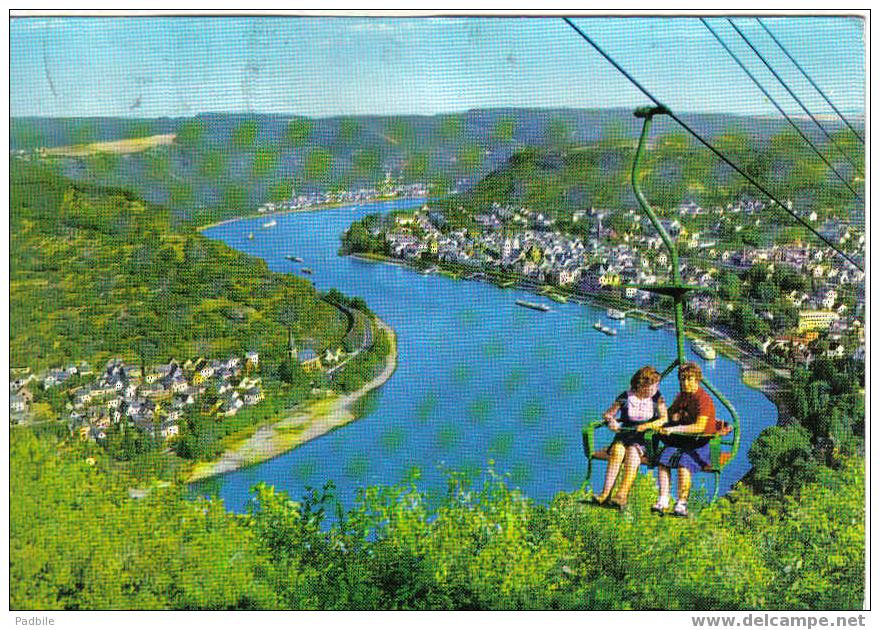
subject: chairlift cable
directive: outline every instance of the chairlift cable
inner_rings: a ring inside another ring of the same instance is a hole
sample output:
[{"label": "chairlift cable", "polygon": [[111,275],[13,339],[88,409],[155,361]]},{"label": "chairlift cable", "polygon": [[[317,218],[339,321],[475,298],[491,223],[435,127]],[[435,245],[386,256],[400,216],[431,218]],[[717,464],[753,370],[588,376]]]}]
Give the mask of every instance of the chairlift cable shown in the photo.
[{"label": "chairlift cable", "polygon": [[[742,176],[810,232],[823,241],[826,245],[859,270],[864,271],[863,267],[848,255],[836,247],[830,240],[826,238],[790,209],[763,185],[756,181],[740,167],[728,158],[719,150],[701,136],[676,114],[666,106],[666,114],[675,121],[692,136]],[[633,77],[585,33],[567,16],[562,19],[646,96],[657,105],[665,107],[662,103]]]},{"label": "chairlift cable", "polygon": [[760,18],[756,18],[758,23],[767,33],[776,44],[813,87],[824,99],[838,116],[847,126],[861,143],[864,145],[864,139],[834,104],[831,100],[819,86],[815,82],[804,69],[775,36]]},{"label": "chairlift cable", "polygon": [[773,75],[823,133],[831,143],[840,153],[853,167],[857,173],[861,174],[859,165],[854,162],[850,157],[806,106],[752,43],[738,26],[729,18],[726,18],[728,22],[751,49],[764,65]]},{"label": "chairlift cable", "polygon": [[738,57],[730,48],[718,34],[708,23],[704,17],[699,19],[721,45],[729,55],[733,59],[765,96],[770,101],[786,120],[829,168],[860,202],[864,203],[862,198],[842,175],[840,174],[803,131],[791,118]]}]

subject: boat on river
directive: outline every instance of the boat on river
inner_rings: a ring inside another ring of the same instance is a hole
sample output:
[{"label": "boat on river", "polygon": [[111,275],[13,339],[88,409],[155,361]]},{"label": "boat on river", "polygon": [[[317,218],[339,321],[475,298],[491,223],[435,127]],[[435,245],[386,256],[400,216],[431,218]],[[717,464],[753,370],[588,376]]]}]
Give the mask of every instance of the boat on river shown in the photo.
[{"label": "boat on river", "polygon": [[613,308],[609,308],[606,313],[609,318],[617,320],[622,320],[626,318],[626,312]]},{"label": "boat on river", "polygon": [[699,339],[692,341],[692,347],[695,353],[707,360],[713,360],[717,357],[715,349],[707,342]]},{"label": "boat on river", "polygon": [[262,225],[263,228],[271,228],[276,226],[277,225],[277,221],[273,219],[263,224]]},{"label": "boat on river", "polygon": [[605,326],[600,322],[596,322],[593,327],[598,331],[603,333],[609,336],[615,336],[617,333],[617,331],[611,328]]},{"label": "boat on river", "polygon": [[544,312],[550,311],[550,307],[544,304],[531,302],[523,300],[516,300],[516,304],[520,306]]},{"label": "boat on river", "polygon": [[304,267],[300,269],[301,272],[307,274],[312,274],[313,272],[312,268]]},{"label": "boat on river", "polygon": [[249,232],[251,233],[248,233],[247,237],[249,240],[253,240],[254,236],[253,232]]},{"label": "boat on river", "polygon": [[300,263],[304,262],[303,258],[302,258],[298,256],[290,255],[286,255],[285,258],[290,261],[298,263]]}]

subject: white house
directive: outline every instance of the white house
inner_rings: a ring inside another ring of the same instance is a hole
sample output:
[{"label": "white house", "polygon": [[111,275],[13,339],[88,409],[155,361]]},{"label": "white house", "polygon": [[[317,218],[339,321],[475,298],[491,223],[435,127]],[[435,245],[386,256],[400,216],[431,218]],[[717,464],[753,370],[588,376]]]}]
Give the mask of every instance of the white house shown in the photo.
[{"label": "white house", "polygon": [[836,290],[830,289],[821,297],[821,304],[823,309],[828,310],[832,309],[836,301],[838,296]]}]

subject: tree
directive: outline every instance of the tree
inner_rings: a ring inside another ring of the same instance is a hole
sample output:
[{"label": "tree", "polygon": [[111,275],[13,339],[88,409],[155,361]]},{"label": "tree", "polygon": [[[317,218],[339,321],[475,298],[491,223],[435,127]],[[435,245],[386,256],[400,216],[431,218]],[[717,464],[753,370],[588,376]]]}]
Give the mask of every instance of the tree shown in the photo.
[{"label": "tree", "polygon": [[339,141],[344,144],[350,144],[354,142],[361,133],[361,125],[356,118],[343,118],[340,122],[337,136]]},{"label": "tree", "polygon": [[263,148],[257,150],[254,156],[251,169],[254,177],[260,178],[265,177],[274,172],[278,161],[278,152],[273,149]]},{"label": "tree", "polygon": [[769,325],[764,319],[757,316],[753,309],[748,303],[740,302],[734,306],[734,308],[730,315],[730,319],[732,326],[745,336],[763,337],[769,333]]},{"label": "tree", "polygon": [[255,142],[259,132],[259,123],[254,120],[249,120],[241,123],[233,130],[232,139],[233,146],[242,149],[249,149],[253,148]]},{"label": "tree", "polygon": [[779,290],[776,284],[771,280],[769,280],[752,286],[751,294],[761,305],[769,305],[777,301],[780,297]]},{"label": "tree", "polygon": [[505,143],[510,142],[513,140],[517,124],[515,119],[510,116],[503,116],[494,121],[491,137],[496,141]]},{"label": "tree", "polygon": [[355,253],[370,253],[380,251],[380,245],[384,240],[379,241],[369,233],[361,221],[351,225],[342,238],[342,254]]},{"label": "tree", "polygon": [[380,147],[374,146],[356,150],[353,155],[353,166],[356,175],[369,178],[376,178],[380,175],[381,159]]},{"label": "tree", "polygon": [[770,272],[766,263],[755,263],[744,272],[743,279],[751,285],[755,287],[768,280],[770,276]]},{"label": "tree", "polygon": [[305,145],[308,141],[312,134],[313,124],[311,120],[304,118],[293,118],[288,124],[286,132],[286,139],[293,147],[300,147]]},{"label": "tree", "polygon": [[459,147],[457,158],[459,165],[466,170],[474,170],[479,168],[483,162],[483,151],[481,147],[475,144]]},{"label": "tree", "polygon": [[321,148],[314,148],[309,153],[306,159],[304,170],[304,174],[307,180],[314,182],[321,180],[327,182],[333,162],[333,155],[325,149]]},{"label": "tree", "polygon": [[773,325],[774,330],[781,332],[792,330],[797,326],[799,319],[799,311],[795,306],[786,300],[779,300],[772,306],[771,310],[774,314]]},{"label": "tree", "polygon": [[774,279],[780,290],[786,294],[794,290],[801,292],[807,291],[809,287],[809,280],[801,273],[792,268],[785,265],[779,265],[774,274]]},{"label": "tree", "polygon": [[548,144],[553,147],[562,148],[566,148],[571,144],[573,135],[571,125],[566,119],[559,117],[555,117],[548,122],[545,133],[545,137]]},{"label": "tree", "polygon": [[[37,437],[27,429],[10,433],[10,467],[16,471],[39,470],[39,474],[16,474],[10,480],[10,526],[9,583],[11,607],[25,609],[196,609],[273,608],[279,605],[268,575],[271,568],[255,539],[240,523],[240,518],[225,511],[219,501],[186,498],[181,487],[162,488],[153,486],[145,497],[132,501],[128,490],[134,482],[141,489],[151,481],[132,479],[116,468],[110,470],[97,446],[73,442],[63,445],[47,437]],[[59,536],[61,531],[76,531],[76,536]]]},{"label": "tree", "polygon": [[184,123],[179,130],[174,141],[182,146],[191,148],[196,147],[203,143],[205,139],[207,128],[206,123],[200,119],[193,119]]},{"label": "tree", "polygon": [[271,184],[269,192],[269,200],[277,202],[289,200],[292,196],[293,192],[293,182],[289,179],[282,179]]},{"label": "tree", "polygon": [[423,152],[419,152],[408,155],[403,172],[406,179],[410,181],[417,180],[422,180],[427,174],[429,166],[429,155]]},{"label": "tree", "polygon": [[199,413],[190,413],[181,424],[179,436],[173,447],[178,456],[186,459],[207,461],[218,456],[222,451],[219,441],[220,437],[216,420],[212,417]]},{"label": "tree", "polygon": [[211,149],[200,153],[199,174],[207,178],[217,179],[226,177],[227,160],[224,152],[218,149]]},{"label": "tree", "polygon": [[415,134],[411,124],[405,118],[393,118],[386,124],[385,134],[389,142],[393,144],[405,147],[411,146],[415,139]]},{"label": "tree", "polygon": [[310,378],[299,363],[288,356],[283,359],[279,364],[276,373],[278,379],[286,384],[301,387],[307,386],[310,382]]},{"label": "tree", "polygon": [[720,276],[718,281],[720,297],[725,300],[736,301],[741,297],[742,289],[742,282],[737,274],[729,271],[724,271]]},{"label": "tree", "polygon": [[458,141],[464,131],[464,127],[463,118],[459,115],[447,115],[440,118],[439,122],[438,131],[439,136],[447,141]]},{"label": "tree", "polygon": [[805,484],[815,479],[819,469],[819,465],[814,456],[809,433],[804,427],[794,425],[768,427],[755,439],[748,453],[749,459],[754,467],[753,471],[752,484],[758,492],[781,498],[796,492]]},{"label": "tree", "polygon": [[276,372],[277,378],[281,381],[290,384],[293,382],[294,374],[294,362],[289,356],[280,362]]}]

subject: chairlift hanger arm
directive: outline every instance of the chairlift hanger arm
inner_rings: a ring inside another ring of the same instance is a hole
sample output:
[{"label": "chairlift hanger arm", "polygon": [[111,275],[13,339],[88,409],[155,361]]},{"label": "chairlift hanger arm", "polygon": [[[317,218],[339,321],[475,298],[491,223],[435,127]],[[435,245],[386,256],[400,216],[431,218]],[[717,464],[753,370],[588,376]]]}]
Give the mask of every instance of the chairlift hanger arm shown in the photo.
[{"label": "chairlift hanger arm", "polygon": [[674,302],[674,319],[676,332],[677,360],[680,365],[685,362],[684,341],[683,296],[686,291],[682,290],[677,248],[642,192],[638,174],[654,115],[669,113],[669,109],[659,103],[657,107],[650,107],[640,108],[635,111],[636,116],[643,119],[643,126],[633,163],[631,174],[631,181],[633,190],[640,206],[660,236],[670,256],[672,268],[672,283],[661,292],[672,295]]}]

